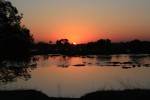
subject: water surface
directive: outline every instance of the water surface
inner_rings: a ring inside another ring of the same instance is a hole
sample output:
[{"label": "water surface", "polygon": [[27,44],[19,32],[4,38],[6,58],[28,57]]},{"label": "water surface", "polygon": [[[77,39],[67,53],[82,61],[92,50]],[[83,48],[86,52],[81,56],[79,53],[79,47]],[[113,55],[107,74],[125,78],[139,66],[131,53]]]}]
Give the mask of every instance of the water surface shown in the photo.
[{"label": "water surface", "polygon": [[51,97],[79,97],[87,93],[98,90],[118,89],[137,88],[150,88],[150,65],[149,67],[150,61],[150,55],[144,54],[146,55],[125,55],[121,54],[123,55],[98,55],[78,56],[74,56],[52,55],[44,55],[46,56],[40,55],[36,56],[37,60],[38,58],[37,67],[34,69],[29,71],[30,75],[31,73],[31,78],[27,80],[25,80],[21,78],[17,78],[16,81],[7,83],[8,84],[1,84],[1,88],[2,90],[7,89],[5,90],[24,89],[35,89],[41,91],[47,95]]}]

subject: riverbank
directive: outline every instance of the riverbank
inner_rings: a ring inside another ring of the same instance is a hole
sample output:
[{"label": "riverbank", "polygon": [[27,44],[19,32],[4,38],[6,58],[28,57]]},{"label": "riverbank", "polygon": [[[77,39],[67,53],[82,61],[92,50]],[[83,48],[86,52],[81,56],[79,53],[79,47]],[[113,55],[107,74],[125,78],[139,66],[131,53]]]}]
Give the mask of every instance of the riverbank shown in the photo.
[{"label": "riverbank", "polygon": [[88,99],[95,100],[150,100],[150,90],[142,89],[134,89],[132,90],[116,91],[115,90],[105,91],[100,91],[89,93],[85,95],[80,98],[61,98],[53,97],[49,97],[43,93],[39,91],[33,90],[23,90],[7,91],[0,91],[0,98],[3,98],[3,100],[81,100],[79,99],[84,100],[90,100]]},{"label": "riverbank", "polygon": [[75,99],[65,98],[61,98],[49,97],[43,93],[39,91],[33,90],[15,90],[13,91],[0,91],[0,98],[3,98],[3,100],[73,100]]}]

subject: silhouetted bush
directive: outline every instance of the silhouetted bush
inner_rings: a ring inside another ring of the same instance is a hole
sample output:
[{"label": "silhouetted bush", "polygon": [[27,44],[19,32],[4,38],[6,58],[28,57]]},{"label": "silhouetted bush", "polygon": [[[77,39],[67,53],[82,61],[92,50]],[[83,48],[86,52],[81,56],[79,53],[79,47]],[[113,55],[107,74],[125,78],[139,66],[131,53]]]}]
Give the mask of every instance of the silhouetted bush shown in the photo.
[{"label": "silhouetted bush", "polygon": [[17,54],[21,53],[25,53],[29,51],[34,42],[33,36],[30,34],[30,30],[25,27],[26,26],[21,25],[21,21],[23,14],[18,14],[18,11],[16,7],[12,6],[13,5],[9,2],[11,1],[0,0],[0,54],[3,55]]}]

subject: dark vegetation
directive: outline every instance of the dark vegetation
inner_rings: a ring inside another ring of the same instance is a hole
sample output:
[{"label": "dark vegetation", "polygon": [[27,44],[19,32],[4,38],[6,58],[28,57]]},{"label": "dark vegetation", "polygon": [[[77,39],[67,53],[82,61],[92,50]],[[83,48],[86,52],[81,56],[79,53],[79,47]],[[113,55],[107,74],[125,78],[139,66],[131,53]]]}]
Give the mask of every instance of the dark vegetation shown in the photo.
[{"label": "dark vegetation", "polygon": [[23,16],[23,14],[18,14],[18,11],[16,7],[12,6],[12,5],[9,1],[1,0],[0,1],[0,53],[1,57],[5,57],[9,55],[19,56],[19,54],[27,54],[28,52],[31,48],[34,42],[33,37],[30,33],[29,29],[28,29],[23,25],[21,25],[21,20]]},{"label": "dark vegetation", "polygon": [[23,25],[21,25],[21,20],[23,16],[23,14],[18,14],[18,11],[16,7],[12,6],[11,2],[7,0],[0,0],[0,85],[2,84],[6,84],[11,82],[17,81],[18,78],[20,78],[24,80],[27,80],[31,78],[30,71],[34,69],[36,66],[36,59],[31,56],[29,52],[34,43],[34,41],[33,37],[30,33],[29,29],[28,29]]},{"label": "dark vegetation", "polygon": [[4,100],[50,100],[49,97],[42,93],[37,91],[31,90],[23,90],[25,91],[21,90],[17,90],[15,91],[1,91],[0,94],[0,98]]},{"label": "dark vegetation", "polygon": [[102,39],[98,40],[95,42],[90,42],[86,44],[80,44],[74,45],[70,43],[68,39],[60,39],[62,40],[57,40],[55,44],[40,42],[35,44],[34,47],[34,51],[32,51],[32,53],[37,54],[50,54],[48,53],[55,54],[59,54],[74,55],[78,55],[101,54],[145,54],[143,53],[148,54],[150,53],[150,41],[141,41],[137,39],[127,42],[113,43],[108,39]]},{"label": "dark vegetation", "polygon": [[99,91],[87,94],[84,96],[80,98],[84,100],[90,99],[99,100],[149,100],[150,98],[150,90],[142,90],[138,89],[134,89],[132,90],[117,91],[109,90],[111,91]]},{"label": "dark vegetation", "polygon": [[116,91],[115,90],[107,91],[99,91],[90,93],[83,96],[79,98],[66,98],[56,97],[58,98],[54,97],[49,97],[42,93],[38,91],[32,90],[24,90],[8,91],[0,91],[0,98],[3,98],[3,100],[150,100],[150,90],[133,89],[133,90]]}]

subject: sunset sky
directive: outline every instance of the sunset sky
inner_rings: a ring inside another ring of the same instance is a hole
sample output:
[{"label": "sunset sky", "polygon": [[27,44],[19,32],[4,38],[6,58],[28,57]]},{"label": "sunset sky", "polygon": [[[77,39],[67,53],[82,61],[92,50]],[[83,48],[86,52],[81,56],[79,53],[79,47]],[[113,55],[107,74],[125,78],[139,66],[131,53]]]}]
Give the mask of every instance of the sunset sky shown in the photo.
[{"label": "sunset sky", "polygon": [[53,41],[54,44],[56,40],[60,39],[65,38],[69,39],[72,44],[72,42],[81,43],[85,43],[91,41],[95,41],[99,39],[103,39],[107,38],[112,40],[114,42],[126,41],[135,39],[146,40],[150,40],[150,0],[10,0],[15,7],[19,10],[19,12],[24,14],[22,21],[22,24],[29,28],[31,32],[34,36],[35,42],[44,41],[44,42]]}]

